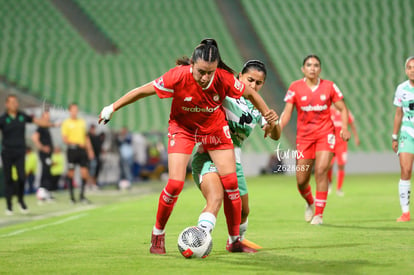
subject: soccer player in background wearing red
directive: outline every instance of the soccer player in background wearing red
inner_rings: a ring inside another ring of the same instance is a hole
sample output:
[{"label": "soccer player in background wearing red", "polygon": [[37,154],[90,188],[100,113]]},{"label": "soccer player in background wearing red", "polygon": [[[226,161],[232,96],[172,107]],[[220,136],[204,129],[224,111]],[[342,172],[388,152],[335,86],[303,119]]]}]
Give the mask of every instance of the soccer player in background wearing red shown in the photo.
[{"label": "soccer player in background wearing red", "polygon": [[414,56],[410,56],[405,63],[405,72],[408,78],[409,79],[398,85],[395,93],[394,102],[396,109],[394,119],[392,139],[392,148],[399,156],[401,172],[399,184],[398,188],[399,190],[400,203],[402,214],[397,220],[397,222],[406,222],[410,221],[410,204],[411,184],[412,168],[414,160],[414,127],[413,123],[414,111]]},{"label": "soccer player in background wearing red", "polygon": [[132,90],[110,105],[105,107],[100,114],[99,121],[108,122],[113,112],[125,106],[142,98],[156,94],[161,98],[173,98],[172,102],[168,133],[169,138],[168,149],[168,160],[169,180],[161,194],[159,200],[155,226],[152,233],[150,253],[157,254],[165,254],[165,227],[184,184],[186,173],[186,168],[191,156],[193,148],[196,143],[202,143],[218,169],[220,177],[226,193],[224,197],[224,210],[228,224],[233,225],[228,228],[231,238],[229,252],[249,252],[249,248],[241,243],[239,237],[239,229],[241,217],[241,202],[237,180],[234,150],[225,114],[221,105],[226,96],[239,98],[243,95],[251,100],[269,123],[274,123],[278,118],[277,114],[269,109],[261,97],[251,88],[238,81],[234,76],[234,71],[221,60],[216,40],[212,39],[205,39],[194,49],[191,59],[191,65],[174,67],[160,77],[151,82]]},{"label": "soccer player in background wearing red", "polygon": [[[323,223],[323,212],[326,205],[328,189],[328,179],[327,174],[334,150],[335,142],[334,126],[330,116],[330,105],[333,103],[337,109],[341,111],[342,127],[340,131],[340,137],[346,141],[350,139],[350,133],[348,130],[348,112],[341,92],[337,86],[331,81],[319,78],[321,70],[321,62],[318,56],[314,55],[310,55],[304,58],[302,69],[305,78],[292,82],[285,97],[286,104],[284,110],[281,115],[280,124],[282,129],[286,126],[290,119],[295,106],[298,113],[297,122],[296,156],[297,156],[295,169],[298,189],[302,197],[306,200],[307,204],[305,212],[305,220],[313,225],[319,225]],[[316,193],[315,200],[312,194],[311,187],[309,183],[313,166],[315,175],[316,187]]]},{"label": "soccer player in background wearing red", "polygon": [[[335,148],[334,155],[331,162],[330,168],[328,172],[328,177],[329,189],[328,193],[330,193],[332,186],[332,180],[333,166],[336,160],[337,164],[337,177],[336,194],[339,196],[345,196],[342,188],[345,176],[345,166],[347,161],[347,157],[348,143],[340,138],[340,132],[342,128],[342,123],[341,112],[336,109],[334,105],[331,105],[330,112],[331,110],[331,118],[334,124],[335,130]],[[348,108],[348,116],[349,118],[348,123],[354,136],[354,141],[357,146],[359,146],[360,142],[357,130],[356,129],[354,116]]]}]

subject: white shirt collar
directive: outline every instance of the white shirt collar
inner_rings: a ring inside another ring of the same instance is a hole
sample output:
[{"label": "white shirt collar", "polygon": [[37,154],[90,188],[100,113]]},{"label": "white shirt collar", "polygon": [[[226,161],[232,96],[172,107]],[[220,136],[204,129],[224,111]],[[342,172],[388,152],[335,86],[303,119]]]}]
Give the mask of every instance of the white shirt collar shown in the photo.
[{"label": "white shirt collar", "polygon": [[[320,82],[320,78],[318,78],[318,80],[317,85],[312,88],[311,89],[312,93],[313,92],[319,87]],[[305,82],[306,82],[306,77],[302,80]]]},{"label": "white shirt collar", "polygon": [[[206,88],[202,88],[202,90],[204,90],[208,89],[211,85],[213,81],[215,76],[215,71],[209,83]],[[190,66],[190,72],[192,75],[192,66]]]}]

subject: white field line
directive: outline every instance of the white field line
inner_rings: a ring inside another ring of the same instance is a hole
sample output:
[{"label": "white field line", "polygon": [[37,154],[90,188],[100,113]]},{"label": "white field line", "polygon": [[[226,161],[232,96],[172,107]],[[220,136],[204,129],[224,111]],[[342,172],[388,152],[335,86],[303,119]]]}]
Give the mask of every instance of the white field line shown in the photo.
[{"label": "white field line", "polygon": [[[82,211],[93,209],[98,207],[95,205],[87,205],[89,206],[84,206],[76,208],[60,211],[56,212],[46,213],[41,215],[31,216],[21,216],[21,219],[23,219],[26,221],[33,221],[40,220],[52,217],[58,217],[64,215]],[[5,220],[0,220],[0,229],[5,223],[7,226],[8,222],[7,219],[3,219]]]},{"label": "white field line", "polygon": [[32,231],[45,228],[51,226],[58,225],[74,220],[81,218],[88,215],[88,213],[83,213],[63,219],[55,222],[49,223],[44,224],[26,228],[14,231],[11,232],[6,234],[0,235],[0,238],[14,236],[22,234],[26,232]]}]

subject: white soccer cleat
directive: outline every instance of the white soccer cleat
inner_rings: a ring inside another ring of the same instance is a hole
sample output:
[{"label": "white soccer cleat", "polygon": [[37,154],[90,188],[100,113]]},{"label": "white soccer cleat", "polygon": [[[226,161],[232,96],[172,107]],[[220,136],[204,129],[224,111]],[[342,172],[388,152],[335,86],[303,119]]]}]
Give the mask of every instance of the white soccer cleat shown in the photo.
[{"label": "white soccer cleat", "polygon": [[323,220],[321,215],[315,215],[312,219],[311,223],[309,224],[314,225],[321,225],[323,224]]},{"label": "white soccer cleat", "polygon": [[312,219],[314,215],[314,212],[315,208],[314,204],[310,205],[306,205],[306,207],[304,217],[306,222],[310,222]]}]

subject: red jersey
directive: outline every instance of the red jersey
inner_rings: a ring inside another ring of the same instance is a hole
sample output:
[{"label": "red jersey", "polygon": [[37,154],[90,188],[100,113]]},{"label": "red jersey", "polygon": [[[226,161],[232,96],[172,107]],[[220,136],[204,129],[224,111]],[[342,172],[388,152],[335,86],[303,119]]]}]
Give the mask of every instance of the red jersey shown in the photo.
[{"label": "red jersey", "polygon": [[[341,112],[332,105],[330,109],[331,113],[331,119],[333,122],[335,129],[335,133],[337,137],[337,142],[338,140],[342,140],[339,136],[339,134],[342,128],[342,125]],[[348,110],[348,123],[350,124],[354,122],[354,117],[352,113]]]},{"label": "red jersey", "polygon": [[[334,127],[337,128],[341,129],[342,127],[342,125],[341,112],[332,105],[330,109],[331,113],[331,118],[334,124]],[[354,117],[352,113],[348,110],[348,123],[350,124],[354,122]]]},{"label": "red jersey", "polygon": [[161,98],[173,98],[172,103],[169,124],[176,124],[190,133],[195,134],[208,134],[223,128],[227,124],[224,111],[222,107],[222,103],[226,96],[236,98],[240,98],[244,91],[245,85],[234,77],[234,75],[223,69],[217,68],[210,82],[206,88],[199,87],[192,74],[192,67],[190,65],[175,67],[171,69],[162,76],[152,82],[157,94]]},{"label": "red jersey", "polygon": [[330,115],[330,107],[332,103],[340,100],[344,97],[338,87],[331,81],[320,79],[317,86],[312,89],[306,84],[305,79],[302,79],[292,82],[285,97],[284,101],[295,105],[298,114],[297,119],[297,137],[307,139],[318,138],[334,131],[334,127]]}]

